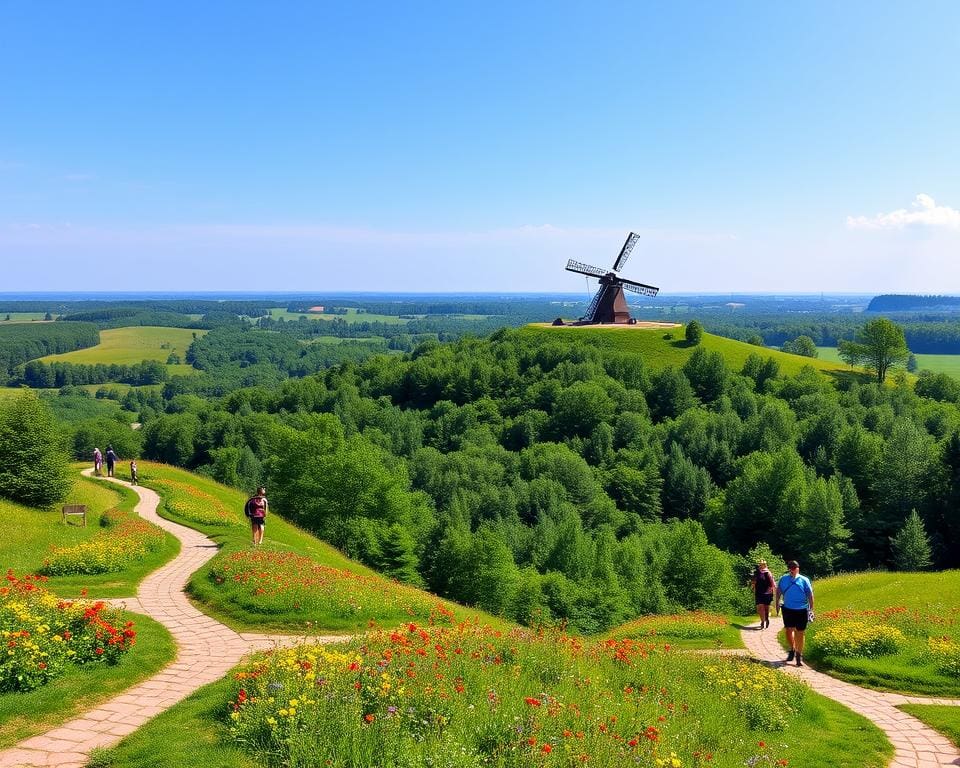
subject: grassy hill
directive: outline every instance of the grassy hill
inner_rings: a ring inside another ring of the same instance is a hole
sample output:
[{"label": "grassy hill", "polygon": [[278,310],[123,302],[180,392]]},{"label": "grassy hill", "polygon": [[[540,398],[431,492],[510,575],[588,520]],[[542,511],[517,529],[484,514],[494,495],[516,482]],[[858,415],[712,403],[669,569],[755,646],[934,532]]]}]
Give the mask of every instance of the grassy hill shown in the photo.
[{"label": "grassy hill", "polygon": [[[659,370],[670,366],[681,367],[693,353],[696,347],[688,345],[683,336],[682,326],[672,330],[642,328],[635,326],[528,326],[523,329],[524,333],[535,335],[546,341],[555,339],[572,338],[580,339],[592,345],[641,354],[652,370]],[[782,373],[786,375],[795,375],[808,365],[830,376],[849,376],[853,372],[843,363],[789,354],[710,334],[705,332],[700,346],[708,351],[721,353],[732,370],[739,371],[750,354],[758,354],[764,357],[770,357],[778,362]]]},{"label": "grassy hill", "polygon": [[[205,331],[179,328],[144,326],[135,326],[100,331],[101,343],[95,346],[71,352],[46,356],[40,359],[44,363],[65,362],[76,364],[112,364],[131,365],[147,360],[165,362],[171,353],[176,353],[183,360],[187,349],[195,335],[202,335]],[[190,374],[195,371],[189,364],[167,365],[169,374]]]}]

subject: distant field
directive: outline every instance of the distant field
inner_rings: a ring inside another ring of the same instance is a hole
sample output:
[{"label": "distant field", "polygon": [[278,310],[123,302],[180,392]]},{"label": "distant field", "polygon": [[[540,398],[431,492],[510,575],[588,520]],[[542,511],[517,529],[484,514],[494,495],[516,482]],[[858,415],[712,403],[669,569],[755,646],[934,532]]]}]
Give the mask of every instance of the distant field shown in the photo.
[{"label": "distant field", "polygon": [[24,388],[2,387],[4,388],[0,388],[0,402],[2,402],[16,397],[22,392]]},{"label": "distant field", "polygon": [[[171,353],[177,353],[183,360],[187,348],[193,339],[193,334],[202,335],[206,331],[178,328],[135,326],[100,331],[101,343],[96,346],[67,353],[52,355],[41,358],[43,362],[68,362],[76,364],[114,364],[131,365],[146,360],[165,362]],[[189,364],[167,365],[168,372],[172,375],[192,374],[196,371]]]},{"label": "distant field", "polygon": [[[45,316],[45,312],[12,312],[8,313],[0,313],[0,323],[6,322],[11,323],[17,323],[37,321],[42,321]],[[5,320],[9,316],[10,320]]]},{"label": "distant field", "polygon": [[[539,327],[527,326],[523,333],[536,334],[542,338],[553,337],[575,336],[597,345],[641,354],[650,367],[657,370],[671,366],[678,367],[683,365],[696,348],[686,345],[681,327],[673,330],[639,328],[635,326],[574,327]],[[834,362],[788,354],[705,333],[701,345],[708,351],[721,352],[732,370],[739,371],[750,354],[754,353],[773,358],[778,362],[782,373],[788,375],[799,373],[806,365],[827,373],[849,373],[849,367]]]},{"label": "distant field", "polygon": [[381,322],[391,324],[406,324],[408,320],[399,318],[398,316],[367,313],[359,313],[353,308],[348,308],[346,315],[319,313],[292,313],[283,308],[274,308],[269,311],[273,319],[298,320],[302,315],[314,320],[326,320],[341,319],[347,322]]},{"label": "distant field", "polygon": [[[940,354],[915,354],[919,366],[918,371],[927,370],[937,373],[943,373],[960,378],[960,355]],[[835,347],[817,347],[820,359],[840,362],[838,351]]]}]

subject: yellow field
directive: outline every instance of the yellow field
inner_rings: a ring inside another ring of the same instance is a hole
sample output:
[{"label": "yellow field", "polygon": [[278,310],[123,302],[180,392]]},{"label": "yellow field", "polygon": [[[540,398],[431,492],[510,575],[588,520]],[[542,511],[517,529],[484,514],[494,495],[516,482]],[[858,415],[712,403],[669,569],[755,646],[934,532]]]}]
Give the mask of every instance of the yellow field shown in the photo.
[{"label": "yellow field", "polygon": [[[188,346],[193,341],[194,335],[202,335],[207,331],[165,327],[135,326],[100,331],[101,343],[96,346],[67,353],[51,355],[41,358],[41,362],[67,362],[77,364],[114,364],[131,365],[146,360],[165,362],[171,353],[177,353],[183,361]],[[194,368],[186,364],[166,366],[171,375],[194,373]]]}]

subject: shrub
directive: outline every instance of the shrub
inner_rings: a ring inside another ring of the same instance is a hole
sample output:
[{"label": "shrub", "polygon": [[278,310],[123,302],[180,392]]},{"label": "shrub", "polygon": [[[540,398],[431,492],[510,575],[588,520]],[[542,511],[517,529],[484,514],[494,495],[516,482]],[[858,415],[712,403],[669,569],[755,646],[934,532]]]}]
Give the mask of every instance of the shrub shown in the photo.
[{"label": "shrub", "polygon": [[903,631],[894,626],[857,620],[847,620],[833,623],[817,632],[812,638],[812,644],[819,654],[826,656],[855,657],[867,657],[896,654],[906,641]]},{"label": "shrub", "polygon": [[685,329],[685,340],[691,345],[697,345],[701,342],[704,330],[702,324],[696,320],[691,320],[687,325]]},{"label": "shrub", "polygon": [[727,664],[715,664],[706,666],[702,673],[710,688],[715,689],[723,700],[733,701],[751,729],[756,730],[782,731],[786,728],[792,716],[800,711],[806,694],[806,687],[773,669],[753,662],[733,661]]},{"label": "shrub", "polygon": [[928,637],[928,652],[936,664],[939,671],[952,677],[960,677],[960,645],[951,638],[943,635],[943,637]]},{"label": "shrub", "polygon": [[136,640],[132,621],[118,627],[119,612],[108,609],[103,602],[63,601],[43,587],[44,577],[25,576],[21,579],[8,570],[5,582],[0,589],[0,639],[7,652],[0,656],[0,692],[33,690],[66,671],[69,665],[81,665],[93,663],[115,664]]}]

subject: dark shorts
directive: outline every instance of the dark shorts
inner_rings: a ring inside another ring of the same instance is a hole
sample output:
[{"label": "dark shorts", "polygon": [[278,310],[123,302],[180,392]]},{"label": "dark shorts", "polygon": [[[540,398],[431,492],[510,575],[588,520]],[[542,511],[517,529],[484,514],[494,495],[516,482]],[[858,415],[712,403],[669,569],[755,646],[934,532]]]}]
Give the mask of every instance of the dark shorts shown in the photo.
[{"label": "dark shorts", "polygon": [[250,520],[252,525],[262,528],[265,524],[265,518],[255,517],[251,517]]},{"label": "dark shorts", "polygon": [[801,631],[805,631],[808,621],[808,612],[806,608],[802,609],[792,609],[784,607],[782,610],[783,622],[785,628],[792,628]]},{"label": "dark shorts", "polygon": [[760,604],[771,605],[773,598],[773,593],[764,593],[756,596],[756,604]]}]

